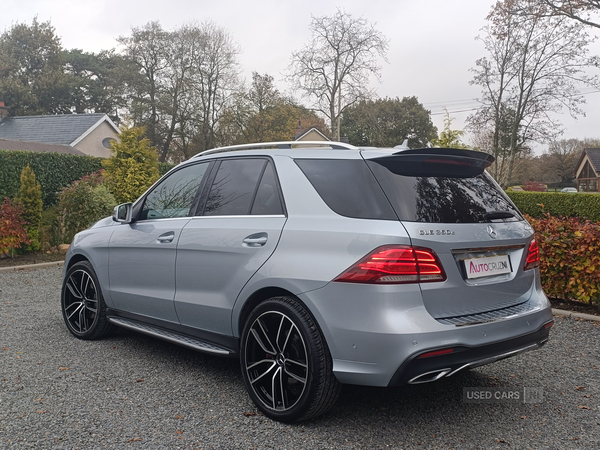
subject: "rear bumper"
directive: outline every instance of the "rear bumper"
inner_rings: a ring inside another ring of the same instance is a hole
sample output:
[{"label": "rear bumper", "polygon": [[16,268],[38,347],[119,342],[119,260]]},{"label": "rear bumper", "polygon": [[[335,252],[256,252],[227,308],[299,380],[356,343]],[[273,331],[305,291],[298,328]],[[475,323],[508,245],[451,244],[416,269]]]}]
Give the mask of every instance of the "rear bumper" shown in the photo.
[{"label": "rear bumper", "polygon": [[[524,299],[529,305],[526,311],[495,320],[483,321],[465,326],[444,324],[433,318],[423,305],[421,293],[418,286],[404,285],[401,292],[394,286],[349,286],[345,283],[331,283],[325,287],[298,296],[313,313],[326,339],[333,361],[333,372],[341,383],[384,387],[408,383],[431,381],[467,368],[489,363],[540,347],[548,338],[552,317],[550,305],[541,288],[532,288]],[[452,353],[426,358],[418,358],[425,353],[452,348]],[[430,376],[421,376],[432,371]]]},{"label": "rear bumper", "polygon": [[[550,331],[553,321],[549,321],[533,333],[504,341],[475,347],[464,346],[435,348],[420,352],[407,359],[398,369],[390,381],[389,386],[397,386],[407,384],[418,384],[433,381],[453,375],[460,371],[482,366],[488,364],[529,351],[537,349],[544,345],[548,340]],[[422,357],[425,355],[436,351],[443,352],[452,349],[451,353],[434,356]]]}]

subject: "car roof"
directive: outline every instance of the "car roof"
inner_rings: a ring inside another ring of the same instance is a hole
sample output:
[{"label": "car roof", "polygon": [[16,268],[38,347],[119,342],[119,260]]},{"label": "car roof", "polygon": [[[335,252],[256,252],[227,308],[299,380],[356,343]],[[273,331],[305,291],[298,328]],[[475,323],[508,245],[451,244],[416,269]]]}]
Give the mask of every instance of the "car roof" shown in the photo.
[{"label": "car roof", "polygon": [[282,141],[236,145],[216,148],[198,153],[186,162],[201,160],[214,155],[227,154],[222,156],[253,156],[282,155],[297,158],[311,157],[322,158],[358,159],[361,153],[368,159],[385,156],[402,155],[418,153],[423,154],[443,154],[449,156],[464,156],[468,154],[477,158],[486,159],[494,158],[488,154],[471,150],[438,148],[409,149],[406,139],[402,144],[394,147],[358,147],[347,143],[328,141]]}]

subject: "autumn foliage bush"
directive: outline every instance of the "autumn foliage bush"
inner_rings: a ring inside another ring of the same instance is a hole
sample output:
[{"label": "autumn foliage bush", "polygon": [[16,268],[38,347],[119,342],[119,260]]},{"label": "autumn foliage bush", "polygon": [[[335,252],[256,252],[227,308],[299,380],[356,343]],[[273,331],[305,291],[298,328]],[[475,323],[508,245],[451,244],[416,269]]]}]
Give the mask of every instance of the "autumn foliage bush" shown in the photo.
[{"label": "autumn foliage bush", "polygon": [[582,301],[587,303],[600,301],[600,223],[573,217],[557,217],[547,214],[537,219],[527,215],[527,219],[534,229],[537,242],[540,248],[540,269],[543,288],[548,296]]},{"label": "autumn foliage bush", "polygon": [[11,256],[14,256],[14,248],[20,248],[22,244],[30,244],[30,242],[27,231],[24,226],[28,223],[23,218],[24,211],[21,205],[12,203],[8,197],[5,197],[4,203],[0,204],[0,254],[8,253],[10,250]]}]

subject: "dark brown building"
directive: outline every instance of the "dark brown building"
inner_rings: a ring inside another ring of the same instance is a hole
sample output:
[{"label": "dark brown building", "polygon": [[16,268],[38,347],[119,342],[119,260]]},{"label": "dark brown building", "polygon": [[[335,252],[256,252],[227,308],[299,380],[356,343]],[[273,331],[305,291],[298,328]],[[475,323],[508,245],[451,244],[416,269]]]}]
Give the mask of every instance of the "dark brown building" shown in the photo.
[{"label": "dark brown building", "polygon": [[575,175],[577,186],[577,190],[580,192],[599,192],[600,166],[600,148],[588,148],[583,150],[575,169]]}]

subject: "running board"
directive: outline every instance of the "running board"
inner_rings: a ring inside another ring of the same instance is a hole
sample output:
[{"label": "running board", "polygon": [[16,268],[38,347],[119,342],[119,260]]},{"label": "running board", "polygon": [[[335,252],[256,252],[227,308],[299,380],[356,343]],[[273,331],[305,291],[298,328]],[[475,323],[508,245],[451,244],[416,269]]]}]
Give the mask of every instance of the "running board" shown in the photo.
[{"label": "running board", "polygon": [[115,325],[142,333],[199,351],[214,354],[227,356],[233,353],[226,349],[193,337],[188,336],[148,324],[119,317],[108,317],[108,320]]}]

